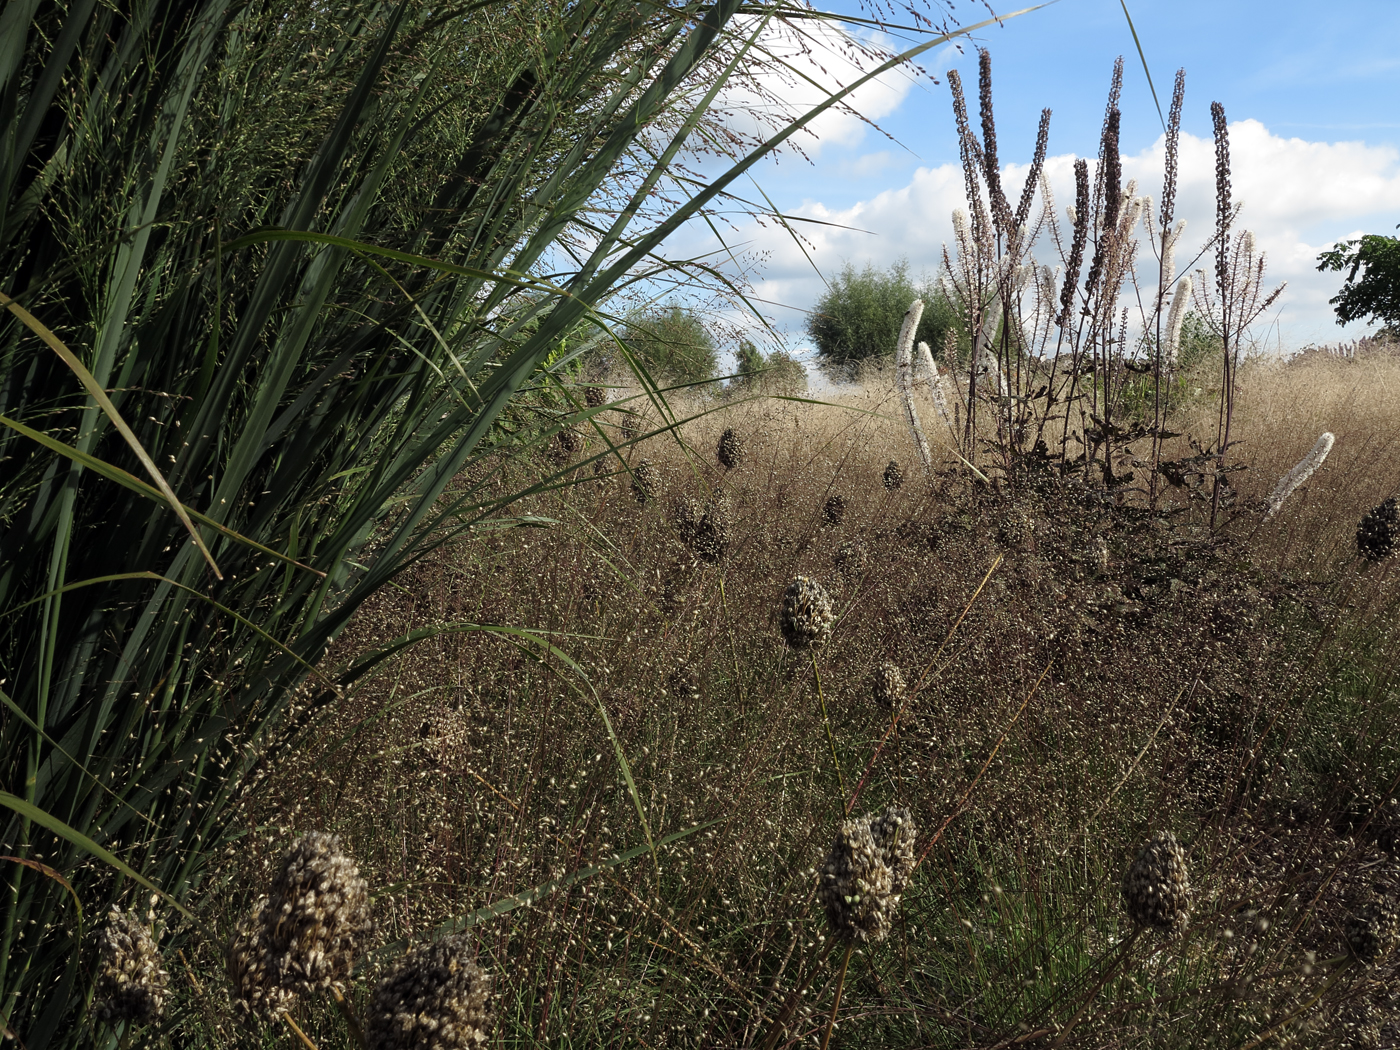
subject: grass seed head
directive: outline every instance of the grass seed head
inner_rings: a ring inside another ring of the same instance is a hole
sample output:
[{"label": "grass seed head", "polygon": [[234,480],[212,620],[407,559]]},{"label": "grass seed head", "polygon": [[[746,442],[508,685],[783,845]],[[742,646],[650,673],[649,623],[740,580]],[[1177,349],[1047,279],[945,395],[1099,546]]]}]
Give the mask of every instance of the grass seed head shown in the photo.
[{"label": "grass seed head", "polygon": [[875,704],[888,711],[897,711],[903,706],[907,693],[906,682],[899,668],[892,662],[884,661],[872,676],[872,693]]},{"label": "grass seed head", "polygon": [[415,949],[375,990],[367,1021],[366,1034],[369,1050],[453,1050],[483,1046],[488,1040],[493,1020],[491,1005],[492,981],[469,959],[470,947],[466,934],[461,934]]},{"label": "grass seed head", "polygon": [[1358,554],[1371,561],[1379,561],[1393,553],[1400,538],[1400,512],[1397,508],[1397,501],[1393,496],[1369,511],[1359,522],[1356,532],[1356,543]]},{"label": "grass seed head", "polygon": [[1150,838],[1124,876],[1122,890],[1127,913],[1135,923],[1175,934],[1184,928],[1190,912],[1190,885],[1184,852],[1171,832],[1159,831]]},{"label": "grass seed head", "polygon": [[1378,897],[1363,905],[1347,919],[1344,932],[1349,950],[1362,963],[1370,964],[1389,952],[1400,938],[1400,916],[1393,902],[1383,897]]},{"label": "grass seed head", "polygon": [[781,630],[788,645],[794,649],[802,649],[824,645],[829,641],[834,619],[833,607],[829,595],[818,581],[799,574],[789,585],[785,592],[780,620]]},{"label": "grass seed head", "polygon": [[898,490],[903,484],[903,472],[899,463],[895,460],[891,459],[885,468],[882,476],[884,488],[890,491]]},{"label": "grass seed head", "polygon": [[147,927],[133,914],[113,908],[106,924],[99,935],[99,972],[94,984],[92,1012],[98,1020],[111,1024],[122,1022],[144,1025],[159,1020],[164,1014],[168,973],[162,968],[159,952]]},{"label": "grass seed head", "polygon": [[727,469],[732,469],[738,466],[744,457],[745,451],[745,446],[742,439],[733,428],[728,428],[722,433],[717,446],[717,459]]}]

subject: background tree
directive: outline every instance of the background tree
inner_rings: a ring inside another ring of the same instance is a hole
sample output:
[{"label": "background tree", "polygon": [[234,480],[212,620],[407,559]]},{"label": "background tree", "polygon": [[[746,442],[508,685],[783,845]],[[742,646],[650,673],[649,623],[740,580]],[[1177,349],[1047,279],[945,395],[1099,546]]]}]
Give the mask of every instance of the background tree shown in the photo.
[{"label": "background tree", "polygon": [[869,265],[859,272],[848,263],[831,281],[807,320],[807,331],[816,344],[821,370],[836,379],[853,379],[858,365],[865,360],[892,356],[904,314],[915,297],[924,299],[925,308],[916,339],[927,342],[937,355],[949,329],[958,326],[958,314],[942,289],[927,279],[917,284],[909,278],[907,263],[901,260],[883,272]]},{"label": "background tree", "polygon": [[1340,325],[1364,318],[1381,322],[1387,332],[1400,335],[1400,238],[1381,235],[1367,235],[1343,243],[1319,255],[1319,271],[1348,271],[1345,283],[1340,293],[1328,302],[1333,305]]},{"label": "background tree", "polygon": [[785,351],[776,350],[766,356],[750,341],[742,340],[736,355],[738,376],[729,382],[726,393],[753,392],[791,394],[805,392],[807,388],[807,375],[802,363]]},{"label": "background tree", "polygon": [[714,378],[718,367],[718,352],[713,336],[693,310],[675,304],[643,313],[629,319],[622,338],[629,348],[643,359],[647,366],[676,384],[703,383]]}]

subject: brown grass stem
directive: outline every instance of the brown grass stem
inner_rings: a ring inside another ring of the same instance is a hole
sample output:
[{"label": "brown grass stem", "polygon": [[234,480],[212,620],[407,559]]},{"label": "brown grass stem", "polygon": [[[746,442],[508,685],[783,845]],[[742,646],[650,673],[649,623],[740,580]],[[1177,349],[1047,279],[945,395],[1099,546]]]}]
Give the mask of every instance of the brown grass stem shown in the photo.
[{"label": "brown grass stem", "polygon": [[820,1046],[820,1050],[827,1050],[828,1045],[834,1028],[838,1012],[849,962],[853,950],[854,942],[848,941],[846,946],[826,1027]]},{"label": "brown grass stem", "polygon": [[283,1013],[282,1018],[287,1026],[300,1040],[310,1050],[319,1050],[316,1044],[311,1040],[290,1015],[290,1013]]},{"label": "brown grass stem", "polygon": [[340,990],[333,985],[331,989],[340,1012],[345,1019],[354,1043],[362,1050],[367,1050],[367,1042],[361,1025],[350,1002],[346,999]]},{"label": "brown grass stem", "polygon": [[817,691],[825,729],[838,780],[838,786],[843,803],[843,816],[851,811],[844,801],[846,795],[843,775],[834,742],[834,737],[830,720],[825,703],[820,673],[817,664],[814,651],[809,650],[809,655],[815,678]]}]

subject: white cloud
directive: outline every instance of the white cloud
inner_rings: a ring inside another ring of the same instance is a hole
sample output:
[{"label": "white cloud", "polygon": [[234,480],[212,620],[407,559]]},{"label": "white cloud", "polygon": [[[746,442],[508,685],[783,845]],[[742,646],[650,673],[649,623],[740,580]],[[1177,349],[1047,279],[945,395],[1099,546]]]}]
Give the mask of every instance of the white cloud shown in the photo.
[{"label": "white cloud", "polygon": [[[1244,204],[1239,228],[1252,230],[1269,259],[1269,277],[1289,284],[1273,316],[1260,325],[1278,321],[1277,335],[1286,347],[1362,334],[1362,324],[1339,330],[1327,300],[1339,290],[1340,274],[1316,272],[1316,255],[1333,243],[1367,232],[1390,233],[1400,218],[1400,150],[1357,142],[1315,142],[1276,135],[1256,120],[1244,120],[1230,127],[1233,197]],[[965,206],[962,171],[956,164],[919,168],[907,183],[845,208],[832,208],[810,199],[789,212],[830,225],[799,224],[813,263],[825,273],[835,272],[844,261],[882,266],[904,256],[914,272],[938,268],[942,244],[951,238],[951,211]],[[822,284],[803,252],[780,227],[753,225],[741,231],[768,260],[756,293],[764,299],[807,309],[821,292]],[[1189,222],[1178,259],[1185,263],[1213,227],[1215,203],[1214,146],[1212,140],[1182,134],[1176,214]],[[1160,195],[1165,142],[1160,139],[1149,150],[1123,158],[1124,178],[1137,178],[1139,191]],[[1073,200],[1072,155],[1048,158],[1047,170],[1061,212]],[[1014,203],[1026,174],[1026,166],[1007,165],[1002,176]],[[778,320],[799,330],[797,316],[782,310]],[[1148,252],[1141,276],[1151,278],[1156,272]]]}]

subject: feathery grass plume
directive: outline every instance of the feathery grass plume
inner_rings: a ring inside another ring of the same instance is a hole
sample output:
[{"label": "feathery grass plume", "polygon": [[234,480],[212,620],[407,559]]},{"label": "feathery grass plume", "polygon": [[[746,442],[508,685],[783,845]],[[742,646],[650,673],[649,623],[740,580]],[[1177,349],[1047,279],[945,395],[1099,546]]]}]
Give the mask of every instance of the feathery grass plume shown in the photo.
[{"label": "feathery grass plume", "polygon": [[833,555],[833,564],[843,579],[848,581],[859,577],[864,573],[869,561],[869,554],[866,546],[858,537],[844,540]]},{"label": "feathery grass plume", "polygon": [[[260,901],[251,920],[230,947],[230,974],[247,1008],[273,1015],[285,1009],[293,996],[333,987],[341,991],[352,970],[355,959],[373,928],[366,883],[353,860],[340,850],[340,837],[313,831],[299,838],[284,855],[268,896]],[[288,993],[286,997],[268,992],[275,989]]]},{"label": "feathery grass plume", "polygon": [[375,990],[367,1021],[366,1038],[369,1050],[470,1050],[486,1044],[494,1020],[491,1006],[492,980],[470,960],[470,944],[467,934],[458,934],[433,944],[416,948]]},{"label": "feathery grass plume", "polygon": [[890,661],[884,661],[876,670],[872,676],[871,683],[872,696],[876,705],[888,711],[895,711],[902,707],[907,694],[906,682],[898,666]]},{"label": "feathery grass plume", "polygon": [[1393,553],[1400,538],[1400,510],[1393,496],[1387,499],[1363,516],[1356,529],[1356,544],[1359,555],[1370,561],[1380,561]]},{"label": "feathery grass plume", "polygon": [[644,504],[654,498],[659,490],[661,480],[659,470],[647,460],[642,460],[632,472],[631,490],[637,502]]},{"label": "feathery grass plume", "polygon": [[1272,517],[1292,493],[1311,476],[1323,463],[1332,449],[1335,439],[1331,432],[1323,432],[1308,454],[1282,477],[1269,497],[1267,503],[1266,518]]},{"label": "feathery grass plume", "polygon": [[135,914],[113,908],[99,936],[99,972],[93,987],[92,1013],[100,1021],[112,1024],[122,1022],[143,1025],[158,1021],[164,1014],[168,974],[162,967],[160,955],[148,928]]},{"label": "feathery grass plume", "polygon": [[890,492],[899,489],[903,482],[903,472],[898,461],[891,459],[886,466],[882,476],[883,487]]},{"label": "feathery grass plume", "polygon": [[823,506],[823,519],[827,525],[839,526],[844,519],[846,508],[846,502],[843,496],[839,494],[833,494],[827,498]]},{"label": "feathery grass plume", "polygon": [[831,929],[839,938],[859,943],[877,943],[886,939],[902,894],[916,864],[913,850],[916,828],[908,809],[889,805],[881,814],[843,821],[821,870],[818,895],[825,909]]},{"label": "feathery grass plume", "polygon": [[924,307],[923,299],[914,299],[906,312],[897,342],[895,358],[895,378],[908,428],[926,472],[931,474],[933,467],[931,451],[919,419],[914,401],[913,346],[914,338]]},{"label": "feathery grass plume", "polygon": [[785,640],[790,647],[797,650],[824,645],[829,641],[834,621],[834,613],[830,596],[818,581],[804,575],[799,575],[794,578],[785,591],[780,618],[780,627]]},{"label": "feathery grass plume", "polygon": [[1126,910],[1132,922],[1174,934],[1180,932],[1187,922],[1191,906],[1189,877],[1184,852],[1171,832],[1159,831],[1150,838],[1124,876],[1122,884],[1122,892]]},{"label": "feathery grass plume", "polygon": [[[951,400],[945,388],[945,381],[933,358],[931,351],[927,343],[921,341],[917,346],[926,381],[936,412],[951,434],[955,435],[954,423],[949,407]],[[945,342],[943,350],[944,359],[950,361],[954,359],[956,352],[957,334],[956,329],[950,327],[945,336]]]},{"label": "feathery grass plume", "polygon": [[1378,896],[1362,906],[1346,919],[1344,934],[1349,951],[1362,963],[1371,964],[1391,950],[1400,938],[1400,915],[1393,903],[1386,896]]},{"label": "feathery grass plume", "polygon": [[738,466],[744,457],[745,449],[743,440],[733,428],[726,428],[719,439],[716,452],[718,461],[727,469],[732,469]]}]

